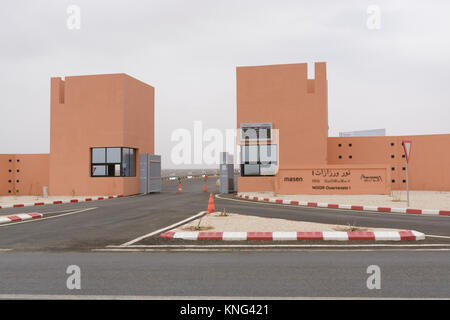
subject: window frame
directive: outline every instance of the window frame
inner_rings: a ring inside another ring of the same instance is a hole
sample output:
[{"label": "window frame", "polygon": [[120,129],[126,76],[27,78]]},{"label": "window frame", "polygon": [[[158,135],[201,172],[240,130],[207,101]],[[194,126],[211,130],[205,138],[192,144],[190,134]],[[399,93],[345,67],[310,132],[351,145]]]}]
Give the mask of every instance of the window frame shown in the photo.
[{"label": "window frame", "polygon": [[[110,147],[90,147],[90,178],[107,178],[130,177],[136,177],[136,165],[137,149],[130,147],[120,147],[114,146]],[[107,157],[108,153],[108,149],[120,149],[120,162],[109,162]],[[93,149],[104,149],[105,154],[104,157],[104,162],[93,162]],[[128,155],[130,167],[129,169],[130,175],[124,175],[124,160],[123,152],[124,154],[124,149],[128,149]],[[93,170],[94,166],[106,166],[105,175],[94,175]],[[114,166],[113,175],[109,175],[109,166]],[[119,175],[115,175],[117,165],[119,165]],[[130,158],[131,154],[132,156],[131,160]],[[132,150],[132,152],[129,151]],[[130,170],[133,169],[133,171]]]},{"label": "window frame", "polygon": [[[241,123],[240,126],[240,141],[243,142],[250,141],[254,142],[259,141],[267,141],[267,142],[272,140],[272,133],[273,127],[272,123],[268,122],[264,123]],[[251,138],[243,132],[247,130],[254,130],[255,132],[256,137]],[[268,136],[264,137],[260,137],[261,131],[262,129],[267,130],[267,132]]]},{"label": "window frame", "polygon": [[[275,176],[276,173],[268,175],[269,174],[261,174],[261,166],[274,165],[278,165],[278,144],[274,144],[270,143],[271,144],[249,144],[241,145],[241,158],[240,160],[241,176]],[[269,148],[275,147],[276,157],[276,161],[261,161],[261,146]],[[254,161],[250,161],[250,151],[249,154],[248,160],[245,156],[245,152],[244,149],[247,147],[253,147],[257,147],[257,158],[256,162]],[[246,166],[258,166],[258,174],[246,174],[245,169]]]}]

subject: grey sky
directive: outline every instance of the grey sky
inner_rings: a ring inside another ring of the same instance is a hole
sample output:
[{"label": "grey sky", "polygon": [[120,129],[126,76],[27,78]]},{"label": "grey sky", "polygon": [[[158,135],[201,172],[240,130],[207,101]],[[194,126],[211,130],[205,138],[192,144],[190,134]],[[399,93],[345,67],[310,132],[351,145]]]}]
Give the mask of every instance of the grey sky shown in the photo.
[{"label": "grey sky", "polygon": [[[170,167],[171,132],[177,128],[192,129],[194,120],[202,120],[204,129],[215,128],[223,130],[236,127],[235,66],[324,61],[328,66],[330,136],[336,136],[341,131],[386,128],[388,135],[450,133],[450,37],[450,1],[299,1],[232,0],[146,1],[139,0],[115,1],[30,1],[2,1],[0,13],[0,153],[49,153],[49,77],[56,76],[123,72],[156,87],[155,134],[156,152],[163,155],[164,167]],[[71,3],[81,7],[81,30],[69,30],[66,26],[67,8]],[[366,25],[368,5],[378,5],[381,10],[381,30],[369,30]]]}]

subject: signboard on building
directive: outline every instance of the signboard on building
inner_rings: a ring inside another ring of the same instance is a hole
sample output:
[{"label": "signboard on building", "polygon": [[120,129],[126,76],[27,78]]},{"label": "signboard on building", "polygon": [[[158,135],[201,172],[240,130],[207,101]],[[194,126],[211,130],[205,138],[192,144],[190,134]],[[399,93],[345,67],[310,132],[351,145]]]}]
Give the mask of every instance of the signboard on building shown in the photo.
[{"label": "signboard on building", "polygon": [[365,167],[356,168],[334,167],[323,167],[325,168],[306,169],[287,169],[279,171],[276,193],[283,194],[388,194],[390,191],[389,176],[389,171],[387,167],[383,168]]}]

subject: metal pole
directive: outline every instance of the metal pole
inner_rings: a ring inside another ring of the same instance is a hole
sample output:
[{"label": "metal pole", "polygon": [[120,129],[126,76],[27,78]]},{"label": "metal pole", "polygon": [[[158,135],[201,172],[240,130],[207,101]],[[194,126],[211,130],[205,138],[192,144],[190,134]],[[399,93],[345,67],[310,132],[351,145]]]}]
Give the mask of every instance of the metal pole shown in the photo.
[{"label": "metal pole", "polygon": [[408,161],[406,161],[406,181],[407,197],[407,206],[408,208],[410,204],[409,199],[409,185],[408,168]]}]

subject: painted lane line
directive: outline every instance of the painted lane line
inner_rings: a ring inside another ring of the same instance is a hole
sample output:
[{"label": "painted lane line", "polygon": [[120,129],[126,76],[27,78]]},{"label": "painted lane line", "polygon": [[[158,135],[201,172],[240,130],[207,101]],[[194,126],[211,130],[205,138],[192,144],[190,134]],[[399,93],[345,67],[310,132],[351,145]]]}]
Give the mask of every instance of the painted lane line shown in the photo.
[{"label": "painted lane line", "polygon": [[182,224],[186,223],[199,217],[205,214],[206,212],[207,211],[202,211],[197,214],[188,218],[171,225],[152,232],[144,235],[132,240],[120,245],[121,247],[125,247],[131,245],[144,239],[152,236],[156,234],[158,234],[174,228]]},{"label": "painted lane line", "polygon": [[427,233],[426,237],[430,237],[441,238],[450,239],[450,236],[433,235],[428,235]]},{"label": "painted lane line", "polygon": [[249,249],[245,248],[240,249],[232,248],[211,248],[207,249],[185,248],[162,248],[150,249],[144,248],[140,249],[124,247],[122,248],[106,248],[92,249],[93,252],[132,252],[136,253],[149,252],[153,252],[157,253],[164,252],[237,252],[235,251],[244,252],[266,252],[276,250],[276,251],[293,252],[353,252],[403,252],[407,251],[430,252],[450,252],[450,248],[400,248],[392,249],[384,248],[370,249],[356,248],[352,249],[348,248],[341,249],[323,248],[316,249],[310,248],[253,248]]},{"label": "painted lane line", "polygon": [[[126,247],[130,249],[151,248],[317,248],[360,248],[383,247],[406,248],[435,247],[439,247],[450,248],[450,244],[388,244],[377,244],[370,243],[366,244],[257,244],[259,245],[251,244],[241,244],[237,245],[233,244],[201,245],[186,245],[182,244],[178,245],[132,245]],[[124,248],[118,245],[109,245],[108,248]]]},{"label": "painted lane line", "polygon": [[0,294],[0,299],[3,300],[19,299],[28,300],[104,300],[450,300],[450,298],[434,298],[388,297],[313,297],[300,297],[290,296],[286,297],[274,296],[259,296],[255,297],[247,296],[161,296],[139,295],[82,295],[48,294]]}]

